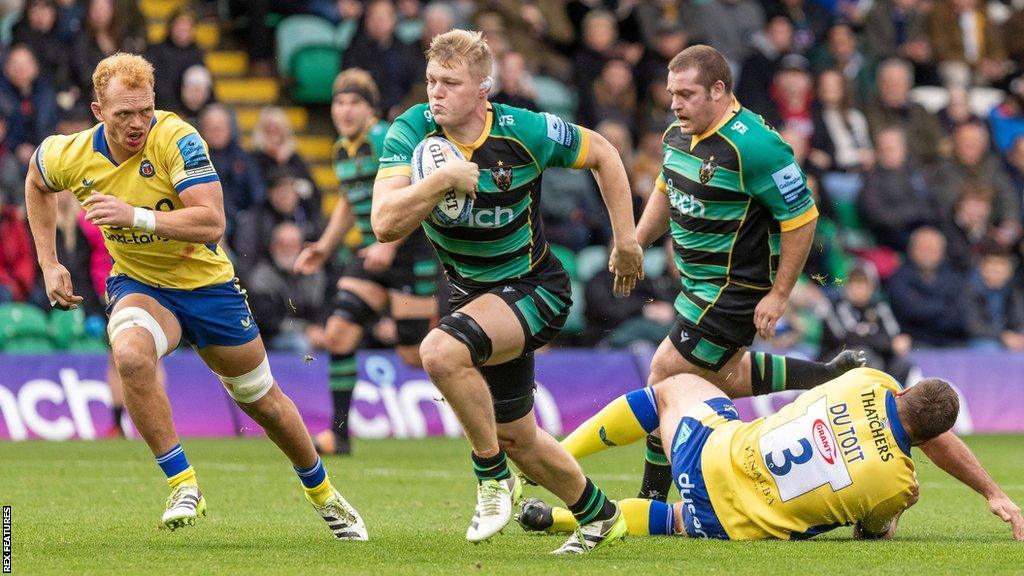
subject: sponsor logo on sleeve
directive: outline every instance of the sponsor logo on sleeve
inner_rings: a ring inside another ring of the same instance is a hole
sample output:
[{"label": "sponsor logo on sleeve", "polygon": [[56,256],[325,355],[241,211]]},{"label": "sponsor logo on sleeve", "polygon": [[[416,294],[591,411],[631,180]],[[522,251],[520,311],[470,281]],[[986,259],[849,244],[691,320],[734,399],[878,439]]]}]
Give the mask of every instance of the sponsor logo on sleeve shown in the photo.
[{"label": "sponsor logo on sleeve", "polygon": [[791,163],[772,174],[772,179],[787,205],[791,205],[801,200],[803,190],[804,190],[803,180],[799,169],[795,163]]},{"label": "sponsor logo on sleeve", "polygon": [[547,137],[551,140],[567,148],[574,148],[576,144],[576,134],[571,125],[555,115],[548,113],[544,113],[547,127]]},{"label": "sponsor logo on sleeve", "polygon": [[176,144],[183,160],[185,172],[189,176],[194,176],[207,173],[213,171],[212,165],[204,147],[202,141],[197,133],[191,133],[179,139]]}]

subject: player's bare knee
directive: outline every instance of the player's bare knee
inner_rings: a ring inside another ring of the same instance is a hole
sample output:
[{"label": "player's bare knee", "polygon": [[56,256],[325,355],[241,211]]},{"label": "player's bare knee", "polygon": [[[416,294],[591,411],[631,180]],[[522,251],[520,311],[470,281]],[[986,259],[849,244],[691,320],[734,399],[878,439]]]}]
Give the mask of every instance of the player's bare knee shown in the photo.
[{"label": "player's bare knee", "polygon": [[424,370],[433,378],[442,378],[453,374],[459,370],[469,366],[469,358],[464,345],[440,330],[432,330],[425,338],[419,350],[420,361]]},{"label": "player's bare knee", "polygon": [[146,384],[155,377],[156,365],[156,356],[148,351],[141,350],[136,346],[132,346],[128,344],[122,344],[114,349],[113,358],[118,371],[126,387],[136,387],[141,384]]},{"label": "player's bare knee", "polygon": [[518,429],[513,433],[498,431],[498,439],[499,447],[507,453],[510,458],[517,460],[523,455],[531,453],[535,450],[537,442],[537,430],[535,427],[531,429]]}]

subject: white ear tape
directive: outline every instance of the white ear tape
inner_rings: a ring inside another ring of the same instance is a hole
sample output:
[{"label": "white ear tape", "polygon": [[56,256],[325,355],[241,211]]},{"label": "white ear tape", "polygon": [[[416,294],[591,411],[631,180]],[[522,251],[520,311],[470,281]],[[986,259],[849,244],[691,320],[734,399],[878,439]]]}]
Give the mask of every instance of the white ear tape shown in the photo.
[{"label": "white ear tape", "polygon": [[494,82],[493,78],[490,76],[486,76],[480,84],[480,89],[483,91],[488,92],[492,89]]}]

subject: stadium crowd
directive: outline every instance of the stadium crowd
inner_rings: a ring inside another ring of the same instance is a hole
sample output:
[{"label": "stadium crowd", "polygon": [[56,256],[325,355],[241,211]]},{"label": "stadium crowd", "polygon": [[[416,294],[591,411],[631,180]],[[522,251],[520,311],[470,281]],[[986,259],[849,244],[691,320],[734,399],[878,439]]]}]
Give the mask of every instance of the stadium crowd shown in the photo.
[{"label": "stadium crowd", "polygon": [[[323,272],[303,277],[290,271],[305,242],[316,240],[326,223],[325,200],[338,192],[317,186],[282,107],[264,107],[249,139],[239,133],[234,109],[214,100],[214,80],[195,37],[197,20],[216,20],[229,42],[246,48],[253,75],[276,75],[271,15],[313,14],[338,26],[354,26],[354,34],[342,56],[342,66],[368,69],[380,87],[382,115],[389,119],[424,98],[424,46],[434,34],[457,26],[482,30],[495,54],[493,101],[554,112],[601,133],[619,149],[630,178],[637,218],[653,189],[662,161],[661,135],[673,120],[665,87],[666,62],[689,44],[708,43],[729,57],[738,101],[766,118],[790,144],[810,181],[821,213],[814,248],[777,336],[761,347],[794,349],[827,358],[845,346],[870,350],[873,364],[898,376],[911,368],[905,357],[912,347],[968,346],[1024,351],[1024,276],[1021,271],[1024,188],[1024,2],[995,0],[639,0],[451,1],[384,0],[197,2],[170,15],[165,41],[147,45],[146,22],[134,0],[7,0],[0,3],[3,48],[0,84],[0,302],[28,302],[48,309],[24,213],[24,176],[35,147],[49,134],[74,132],[91,126],[91,72],[100,59],[119,50],[143,53],[157,67],[156,107],[173,111],[197,127],[208,144],[223,187],[228,229],[222,242],[248,291],[253,315],[273,348],[298,351],[318,350],[344,252]],[[678,281],[670,250],[659,245],[648,250],[648,275],[629,298],[615,297],[606,264],[610,227],[593,179],[584,173],[552,169],[545,174],[542,215],[547,236],[572,276],[577,301],[563,342],[582,345],[656,345],[672,326]],[[76,201],[62,198],[58,245],[89,315],[102,315],[104,270],[110,269],[100,232],[80,215]],[[381,344],[394,342],[394,325],[383,319],[371,336]],[[329,126],[326,107],[311,107],[308,114]],[[566,96],[563,109],[541,108]]]}]

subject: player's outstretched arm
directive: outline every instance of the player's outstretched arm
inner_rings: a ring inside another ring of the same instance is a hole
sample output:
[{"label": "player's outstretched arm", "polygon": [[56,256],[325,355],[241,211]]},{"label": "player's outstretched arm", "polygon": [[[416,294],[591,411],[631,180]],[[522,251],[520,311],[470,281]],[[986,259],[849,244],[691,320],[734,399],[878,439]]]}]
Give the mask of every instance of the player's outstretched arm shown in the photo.
[{"label": "player's outstretched arm", "polygon": [[590,142],[588,155],[581,167],[591,169],[594,174],[610,217],[613,234],[613,247],[609,265],[610,269],[615,275],[614,291],[627,295],[635,285],[637,279],[643,277],[643,253],[638,241],[633,217],[631,191],[627,175],[618,152],[606,138],[591,130],[582,128]]},{"label": "player's outstretched arm", "polygon": [[657,187],[651,194],[646,204],[637,227],[637,242],[643,248],[649,247],[668,230],[670,219],[670,205],[668,195]]},{"label": "player's outstretched arm", "polygon": [[43,273],[45,287],[51,306],[67,309],[74,309],[84,298],[74,294],[70,273],[57,259],[55,242],[57,211],[57,195],[45,184],[38,170],[35,154],[28,166],[25,189],[27,214],[39,264]]},{"label": "player's outstretched arm", "polygon": [[1021,509],[1011,500],[986,471],[966,444],[950,430],[920,445],[920,447],[933,463],[986,498],[990,511],[1004,521],[1011,523],[1014,540],[1024,540],[1024,518],[1022,518]]},{"label": "player's outstretched arm", "polygon": [[447,159],[445,165],[430,175],[415,183],[407,176],[393,176],[377,180],[374,185],[371,215],[371,226],[379,242],[392,242],[408,235],[425,219],[440,200],[444,193],[452,189],[466,194],[475,199],[476,189],[479,176],[479,168],[476,164],[446,153]]},{"label": "player's outstretched arm", "polygon": [[305,247],[298,256],[293,267],[295,272],[307,275],[313,274],[320,270],[330,255],[341,243],[345,235],[354,224],[355,220],[350,203],[342,194],[331,214],[329,221],[324,231],[319,239]]}]

